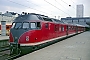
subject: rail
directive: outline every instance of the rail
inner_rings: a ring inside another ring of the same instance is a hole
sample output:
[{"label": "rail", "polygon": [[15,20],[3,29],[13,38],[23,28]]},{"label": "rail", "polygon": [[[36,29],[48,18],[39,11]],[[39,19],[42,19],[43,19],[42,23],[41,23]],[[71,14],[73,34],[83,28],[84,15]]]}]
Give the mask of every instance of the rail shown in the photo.
[{"label": "rail", "polygon": [[0,52],[3,51],[10,49],[9,48],[9,43],[8,39],[4,40],[0,40]]},{"label": "rail", "polygon": [[0,40],[0,48],[6,47],[9,46],[9,40],[7,39],[3,40]]}]

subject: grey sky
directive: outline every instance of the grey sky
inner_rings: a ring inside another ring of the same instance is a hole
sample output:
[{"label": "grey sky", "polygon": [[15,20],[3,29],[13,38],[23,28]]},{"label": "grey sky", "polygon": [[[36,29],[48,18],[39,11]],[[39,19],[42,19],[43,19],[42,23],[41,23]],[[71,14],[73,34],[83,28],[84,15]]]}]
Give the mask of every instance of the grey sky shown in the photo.
[{"label": "grey sky", "polygon": [[[31,13],[38,13],[46,15],[53,17],[56,16],[65,17],[69,16],[74,17],[76,16],[76,5],[79,4],[83,4],[84,6],[84,16],[90,16],[90,12],[89,14],[90,10],[89,5],[90,4],[90,0],[45,0],[51,3],[52,4],[57,7],[57,8],[54,7],[49,4],[43,0],[0,0],[0,11],[4,13],[7,11],[11,11],[15,12],[20,13],[23,11]],[[71,7],[68,6],[70,3]],[[60,9],[57,9],[58,7]]]}]

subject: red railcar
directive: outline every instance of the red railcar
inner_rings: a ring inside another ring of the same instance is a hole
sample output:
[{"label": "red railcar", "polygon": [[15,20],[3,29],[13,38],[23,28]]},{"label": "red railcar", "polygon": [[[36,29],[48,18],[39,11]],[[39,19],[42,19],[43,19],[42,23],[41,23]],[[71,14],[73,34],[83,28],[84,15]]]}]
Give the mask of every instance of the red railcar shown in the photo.
[{"label": "red railcar", "polygon": [[[11,24],[6,24],[6,35],[9,35],[11,26],[13,25]],[[1,24],[0,26],[0,35],[1,33]]]},{"label": "red railcar", "polygon": [[81,30],[79,30],[80,28],[78,28],[78,25],[68,24],[66,24],[61,21],[56,19],[50,18],[46,16],[38,14],[31,13],[29,14],[21,15],[14,20],[12,27],[10,30],[10,38],[9,42],[10,40],[11,53],[26,53],[28,49],[28,51],[30,51],[36,48],[47,45],[53,42],[57,41],[57,39],[58,39],[72,35],[78,33],[78,30],[81,32],[82,31],[84,31],[84,27],[82,27]]}]

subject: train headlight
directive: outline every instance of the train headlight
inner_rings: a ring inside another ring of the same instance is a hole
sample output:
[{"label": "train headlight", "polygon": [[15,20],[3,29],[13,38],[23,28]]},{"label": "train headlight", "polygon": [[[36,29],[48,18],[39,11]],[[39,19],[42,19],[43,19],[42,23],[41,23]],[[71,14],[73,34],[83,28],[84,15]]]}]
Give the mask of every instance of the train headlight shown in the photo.
[{"label": "train headlight", "polygon": [[17,37],[14,38],[17,39]]},{"label": "train headlight", "polygon": [[29,41],[29,36],[26,36],[26,41]]}]

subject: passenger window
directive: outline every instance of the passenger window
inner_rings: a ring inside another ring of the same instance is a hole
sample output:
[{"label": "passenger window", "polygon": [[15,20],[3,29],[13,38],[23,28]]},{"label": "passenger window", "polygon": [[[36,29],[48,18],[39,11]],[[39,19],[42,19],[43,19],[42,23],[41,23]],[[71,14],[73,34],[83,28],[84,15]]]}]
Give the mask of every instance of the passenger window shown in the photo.
[{"label": "passenger window", "polygon": [[62,25],[61,27],[61,31],[64,31],[64,27]]},{"label": "passenger window", "polygon": [[59,31],[61,31],[61,25],[59,28]]},{"label": "passenger window", "polygon": [[70,28],[72,27],[68,26],[68,30],[72,29]]},{"label": "passenger window", "polygon": [[23,28],[29,28],[29,23],[28,22],[24,22],[23,24]]},{"label": "passenger window", "polygon": [[59,31],[59,28],[56,24],[55,27],[55,31]]},{"label": "passenger window", "polygon": [[41,27],[41,26],[40,22],[37,22],[37,29],[40,29]]},{"label": "passenger window", "polygon": [[49,26],[47,22],[45,25],[45,28],[48,28]]}]

